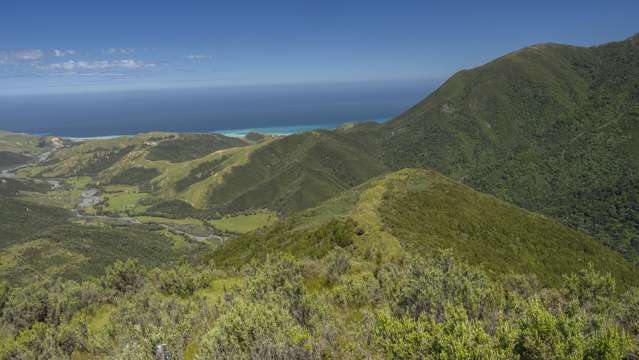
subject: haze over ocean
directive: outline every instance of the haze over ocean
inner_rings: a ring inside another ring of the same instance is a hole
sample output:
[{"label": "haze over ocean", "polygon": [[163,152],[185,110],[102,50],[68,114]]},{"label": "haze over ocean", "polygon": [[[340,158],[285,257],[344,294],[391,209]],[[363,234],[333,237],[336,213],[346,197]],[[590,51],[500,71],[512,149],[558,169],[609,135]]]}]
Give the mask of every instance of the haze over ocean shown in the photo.
[{"label": "haze over ocean", "polygon": [[354,121],[383,120],[398,115],[427,95],[438,85],[438,81],[428,80],[410,81],[342,83],[332,84],[252,86],[213,88],[160,90],[74,94],[0,96],[0,130],[72,137],[90,137],[133,134],[151,131],[204,132],[252,128],[339,124]]}]

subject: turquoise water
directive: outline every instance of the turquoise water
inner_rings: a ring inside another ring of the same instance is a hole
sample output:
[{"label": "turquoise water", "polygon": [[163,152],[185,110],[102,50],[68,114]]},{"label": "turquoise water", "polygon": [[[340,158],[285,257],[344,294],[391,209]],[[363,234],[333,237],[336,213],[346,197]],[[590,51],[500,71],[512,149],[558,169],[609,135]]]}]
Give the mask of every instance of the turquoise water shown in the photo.
[{"label": "turquoise water", "polygon": [[274,134],[287,134],[319,128],[334,128],[343,123],[368,121],[372,119],[387,119],[398,115],[429,94],[434,87],[431,81],[403,81],[396,82],[341,84],[299,85],[176,90],[90,94],[7,97],[0,97],[0,130],[81,138],[89,138],[118,135],[131,135],[153,131],[204,133],[219,132],[236,136],[252,131]]},{"label": "turquoise water", "polygon": [[[264,127],[240,129],[217,131],[215,132],[223,135],[233,137],[242,137],[252,132],[271,135],[287,135],[321,129],[333,130],[343,125],[343,123],[335,123],[331,124],[316,124],[306,125],[284,126]],[[387,119],[370,121],[383,122]]]},{"label": "turquoise water", "polygon": [[[285,126],[263,127],[217,131],[205,133],[216,133],[231,137],[243,137],[250,133],[259,133],[269,135],[279,135],[283,136],[315,130],[323,129],[332,130],[345,125],[345,123],[336,123],[332,124],[321,124],[305,125]],[[86,137],[64,137],[67,139],[75,141],[92,140],[103,140],[126,136],[130,137],[131,135],[110,135],[106,136]],[[381,119],[379,120],[370,120],[372,121],[381,123],[388,119]]]}]

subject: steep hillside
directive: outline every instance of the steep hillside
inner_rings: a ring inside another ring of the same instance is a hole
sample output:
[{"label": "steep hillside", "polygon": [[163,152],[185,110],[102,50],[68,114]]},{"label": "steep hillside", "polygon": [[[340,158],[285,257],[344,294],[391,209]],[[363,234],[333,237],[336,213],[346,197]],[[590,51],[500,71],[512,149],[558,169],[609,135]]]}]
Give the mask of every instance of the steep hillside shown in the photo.
[{"label": "steep hillside", "polygon": [[34,157],[42,154],[51,148],[51,144],[46,137],[42,137],[34,136],[26,134],[22,134],[0,131],[0,170],[10,168],[30,162]]},{"label": "steep hillside", "polygon": [[358,129],[343,128],[336,131],[319,130],[283,137],[263,136],[246,139],[231,138],[215,134],[186,134],[152,133],[106,140],[87,141],[56,152],[52,158],[43,164],[20,170],[20,175],[26,177],[53,177],[90,176],[98,185],[126,185],[149,194],[147,202],[159,205],[168,201],[182,201],[197,209],[213,212],[231,213],[267,209],[286,214],[314,206],[325,200],[386,171],[381,159],[380,148],[367,133]]},{"label": "steep hillside", "polygon": [[266,144],[250,154],[247,161],[229,172],[219,186],[212,188],[208,194],[209,206],[223,208],[233,211],[264,207],[287,214],[314,206],[325,200],[374,176],[382,174],[386,169],[376,155],[380,151],[372,142],[347,136],[346,130],[334,131],[319,130],[306,133],[292,135]]},{"label": "steep hillside", "polygon": [[534,273],[544,284],[555,285],[560,282],[562,274],[578,271],[589,263],[611,272],[621,284],[637,284],[638,271],[620,256],[583,233],[569,228],[556,221],[509,204],[489,195],[479,193],[460,183],[428,170],[405,169],[370,181],[319,206],[296,215],[268,229],[244,236],[230,242],[216,251],[214,256],[216,263],[241,265],[250,259],[281,250],[300,256],[320,257],[336,246],[353,248],[355,252],[374,261],[398,260],[407,254],[431,255],[441,249],[451,249],[455,256],[469,263],[481,265],[497,273]]},{"label": "steep hillside", "polygon": [[9,151],[29,155],[36,155],[45,151],[45,145],[47,145],[46,138],[27,134],[7,132],[0,130],[0,151]]},{"label": "steep hillside", "polygon": [[549,44],[536,45],[514,52],[478,68],[457,73],[433,94],[399,117],[382,127],[379,133],[384,144],[386,163],[395,168],[420,166],[435,169],[478,190],[490,193],[528,209],[552,216],[571,226],[585,230],[636,261],[639,255],[639,34],[627,40],[589,48]]},{"label": "steep hillside", "polygon": [[7,151],[0,151],[0,169],[11,168],[23,164],[27,163],[33,159],[28,156],[18,153]]},{"label": "steep hillside", "polygon": [[[73,198],[74,191],[63,190],[66,185],[61,185],[54,191],[46,182],[34,182],[30,180],[0,179],[0,284],[4,281],[14,284],[27,283],[42,277],[58,277],[66,279],[83,279],[102,274],[105,268],[117,260],[134,259],[149,266],[167,266],[184,259],[194,259],[209,248],[209,244],[204,242],[194,242],[174,231],[152,224],[129,224],[97,218],[93,222],[89,222],[68,210],[54,205],[49,199],[59,197],[53,194],[59,193],[65,202]],[[47,201],[34,201],[41,198]]]},{"label": "steep hillside", "polygon": [[157,132],[142,134],[131,137],[126,136],[102,140],[91,140],[79,142],[58,151],[44,164],[24,172],[25,175],[51,177],[64,177],[81,175],[98,176],[104,171],[110,168],[126,157],[141,155],[151,161],[174,163],[178,163],[200,158],[216,151],[233,147],[249,145],[246,141],[217,134],[182,134]]},{"label": "steep hillside", "polygon": [[174,163],[187,161],[196,159],[219,150],[235,147],[245,146],[247,143],[239,138],[229,137],[217,134],[181,134],[167,141],[163,141],[152,147],[147,156],[148,159],[153,161],[166,160]]}]

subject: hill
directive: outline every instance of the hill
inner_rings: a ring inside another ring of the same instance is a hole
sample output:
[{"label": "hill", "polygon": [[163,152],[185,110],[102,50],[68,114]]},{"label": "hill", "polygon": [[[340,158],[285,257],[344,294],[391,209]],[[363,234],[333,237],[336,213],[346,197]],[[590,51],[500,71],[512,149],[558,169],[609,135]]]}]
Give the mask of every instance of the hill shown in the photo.
[{"label": "hill", "polygon": [[417,166],[435,169],[474,188],[518,205],[556,218],[568,225],[584,230],[635,260],[639,259],[639,100],[639,35],[626,40],[588,48],[551,44],[540,44],[514,52],[475,69],[460,71],[427,98],[377,131],[383,145],[385,162],[394,169]]},{"label": "hill", "polygon": [[91,176],[96,183],[104,185],[126,185],[148,194],[146,201],[165,209],[171,208],[162,203],[180,201],[186,203],[182,206],[210,212],[233,213],[258,210],[264,208],[284,214],[288,214],[314,206],[357,184],[386,171],[379,154],[380,147],[367,136],[359,136],[347,128],[334,131],[320,130],[283,137],[264,136],[247,139],[231,138],[215,134],[186,134],[154,133],[106,140],[88,141],[57,151],[47,163],[21,170],[20,175],[27,177],[50,177]]},{"label": "hill", "polygon": [[[589,231],[632,258],[637,246],[637,69],[637,38],[587,49],[546,43],[523,49],[476,69],[458,73],[431,96],[390,123],[348,126],[332,131],[315,131],[284,137],[253,135],[238,139],[212,134],[148,133],[139,136],[61,144],[51,158],[0,177],[0,358],[150,358],[158,344],[165,344],[176,358],[422,359],[426,358],[565,359],[607,359],[636,358],[639,350],[639,269],[620,255],[575,227]],[[13,163],[44,153],[48,144],[34,138],[10,135],[0,148]]]},{"label": "hill", "polygon": [[[66,184],[61,185],[54,191],[48,183],[13,179],[0,179],[0,272],[0,282],[7,281],[12,284],[25,284],[40,278],[84,279],[103,274],[105,268],[117,260],[133,259],[148,266],[169,266],[185,259],[193,260],[210,247],[205,242],[195,242],[163,227],[151,224],[125,224],[98,218],[92,222],[84,221],[67,209],[57,206],[51,201],[34,201],[33,199],[46,199],[50,196],[62,197],[66,200],[73,197],[74,190],[65,190]],[[26,200],[24,194],[30,194]]]},{"label": "hill", "polygon": [[265,207],[282,213],[288,214],[314,206],[346,190],[386,171],[386,168],[375,155],[379,151],[371,141],[350,136],[347,130],[335,131],[318,130],[305,133],[292,135],[268,143],[252,152],[245,163],[235,167],[225,176],[219,186],[212,188],[208,194],[208,203],[210,207],[218,207],[233,211]]},{"label": "hill", "polygon": [[545,216],[529,212],[486,194],[479,193],[464,185],[433,171],[414,169],[406,169],[371,180],[319,206],[293,216],[269,228],[232,240],[215,251],[214,258],[217,264],[241,265],[253,258],[260,258],[277,251],[285,251],[299,257],[321,257],[336,246],[352,248],[355,253],[372,261],[395,261],[409,254],[431,255],[441,249],[451,249],[454,255],[465,262],[482,266],[496,273],[535,274],[546,286],[560,283],[562,274],[578,271],[589,263],[611,272],[618,282],[627,285],[637,283],[638,270],[617,254],[582,232],[571,229]]},{"label": "hill", "polygon": [[22,134],[0,131],[0,170],[15,167],[30,162],[35,157],[42,154],[51,148],[51,143],[48,138],[35,136],[26,134]]}]

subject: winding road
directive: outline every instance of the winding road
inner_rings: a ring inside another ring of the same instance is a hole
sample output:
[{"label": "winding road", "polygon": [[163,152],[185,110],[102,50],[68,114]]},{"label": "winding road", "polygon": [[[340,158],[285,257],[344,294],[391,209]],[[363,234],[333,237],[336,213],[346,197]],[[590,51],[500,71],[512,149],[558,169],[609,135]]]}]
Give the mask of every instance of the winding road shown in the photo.
[{"label": "winding road", "polygon": [[[102,202],[100,195],[100,190],[95,188],[90,188],[84,190],[81,194],[80,200],[77,207],[74,209],[74,213],[77,218],[90,221],[95,220],[120,222],[126,224],[134,225],[143,224],[138,220],[128,216],[91,215],[83,213],[83,209],[89,208]],[[194,241],[204,242],[216,240],[223,244],[225,238],[216,234],[205,236],[196,235],[185,231],[169,224],[157,222],[156,224],[170,231],[180,235],[185,236]],[[15,179],[17,176],[17,171],[23,168],[33,165],[37,165],[45,161],[50,157],[54,150],[52,150],[42,154],[33,162],[6,169],[0,171],[0,179]],[[29,180],[39,183],[45,182],[51,185],[53,190],[62,186],[63,180],[54,178],[45,180],[29,178]]]},{"label": "winding road", "polygon": [[[102,202],[99,189],[91,188],[83,191],[78,206],[74,211],[77,218],[85,220],[91,220],[114,221],[132,225],[141,224],[143,223],[133,217],[125,216],[91,215],[82,213],[82,209],[89,208]],[[205,236],[196,235],[185,231],[169,224],[157,222],[152,222],[168,230],[180,235],[186,236],[192,240],[202,242],[216,240],[223,244],[224,238],[216,234]]]}]

